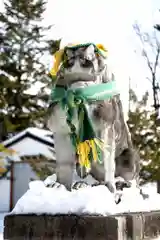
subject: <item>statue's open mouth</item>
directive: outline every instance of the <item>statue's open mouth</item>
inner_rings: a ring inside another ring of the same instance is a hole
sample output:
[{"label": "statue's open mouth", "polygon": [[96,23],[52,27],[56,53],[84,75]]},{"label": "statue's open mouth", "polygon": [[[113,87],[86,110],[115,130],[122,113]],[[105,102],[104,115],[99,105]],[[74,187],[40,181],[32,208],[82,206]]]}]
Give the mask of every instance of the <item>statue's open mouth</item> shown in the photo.
[{"label": "statue's open mouth", "polygon": [[64,80],[66,79],[59,81],[61,82],[57,82],[56,86],[58,87],[59,86],[63,87],[62,86],[70,88],[76,88],[88,86],[96,83],[95,82],[95,81],[93,77],[91,78],[93,79],[88,79],[86,80],[79,78],[68,81]]},{"label": "statue's open mouth", "polygon": [[78,80],[72,80],[71,83],[72,84],[79,82],[94,82],[94,80],[92,79],[85,80],[81,79],[76,79]]},{"label": "statue's open mouth", "polygon": [[85,79],[80,79],[72,80],[70,84],[70,86],[76,83],[78,84],[79,83],[90,83],[88,84],[93,83],[95,83],[95,81],[93,77],[91,79],[83,80]]}]

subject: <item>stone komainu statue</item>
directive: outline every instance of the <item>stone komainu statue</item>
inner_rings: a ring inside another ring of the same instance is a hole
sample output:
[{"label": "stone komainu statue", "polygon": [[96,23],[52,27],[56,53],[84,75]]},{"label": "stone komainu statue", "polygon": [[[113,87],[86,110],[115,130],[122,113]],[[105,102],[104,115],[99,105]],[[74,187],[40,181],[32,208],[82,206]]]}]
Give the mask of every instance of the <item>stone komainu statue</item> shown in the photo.
[{"label": "stone komainu statue", "polygon": [[58,51],[55,55],[55,63],[50,75],[54,78],[54,84],[50,100],[48,124],[49,129],[53,132],[57,164],[57,181],[67,187],[67,189],[71,189],[73,172],[76,166],[78,175],[83,179],[89,172],[101,184],[106,184],[112,193],[116,191],[115,177],[120,176],[126,181],[134,179],[138,181],[139,171],[139,156],[133,147],[128,127],[124,119],[124,115],[120,96],[116,89],[116,83],[113,74],[109,74],[109,69],[107,69],[107,50],[101,45],[89,44],[70,45]]}]

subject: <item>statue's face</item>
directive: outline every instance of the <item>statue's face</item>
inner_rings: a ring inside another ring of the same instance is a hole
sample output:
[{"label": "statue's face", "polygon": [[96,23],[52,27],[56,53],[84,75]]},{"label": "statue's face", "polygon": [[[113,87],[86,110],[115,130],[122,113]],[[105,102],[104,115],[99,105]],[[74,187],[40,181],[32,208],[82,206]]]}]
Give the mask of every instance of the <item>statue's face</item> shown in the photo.
[{"label": "statue's face", "polygon": [[91,45],[87,47],[83,47],[76,49],[66,49],[65,52],[64,63],[61,67],[58,74],[58,79],[57,84],[60,85],[70,85],[68,86],[74,85],[75,87],[92,84],[99,83],[100,75],[102,75],[102,73],[105,67],[105,59],[100,55],[95,52],[95,49],[93,45]]}]

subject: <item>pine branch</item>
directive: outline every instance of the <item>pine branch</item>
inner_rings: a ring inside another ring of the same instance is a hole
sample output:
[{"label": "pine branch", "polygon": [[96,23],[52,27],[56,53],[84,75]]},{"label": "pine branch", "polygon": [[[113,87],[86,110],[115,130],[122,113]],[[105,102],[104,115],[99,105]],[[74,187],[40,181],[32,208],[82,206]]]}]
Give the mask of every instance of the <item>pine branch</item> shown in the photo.
[{"label": "pine branch", "polygon": [[[0,14],[0,43],[1,47],[0,62],[0,108],[1,106],[0,115],[0,122],[3,122],[6,128],[8,133],[14,131],[20,131],[29,126],[35,126],[44,121],[45,112],[43,107],[48,100],[46,95],[37,94],[33,96],[26,94],[26,90],[28,90],[36,84],[38,83],[43,86],[41,87],[46,89],[50,83],[42,77],[46,72],[46,67],[42,60],[43,55],[53,53],[54,49],[58,50],[60,40],[54,41],[47,39],[46,40],[47,32],[52,26],[50,25],[46,27],[41,26],[42,13],[44,12],[46,3],[42,0],[4,0],[5,7],[5,11]],[[41,92],[44,92],[42,88]]]}]

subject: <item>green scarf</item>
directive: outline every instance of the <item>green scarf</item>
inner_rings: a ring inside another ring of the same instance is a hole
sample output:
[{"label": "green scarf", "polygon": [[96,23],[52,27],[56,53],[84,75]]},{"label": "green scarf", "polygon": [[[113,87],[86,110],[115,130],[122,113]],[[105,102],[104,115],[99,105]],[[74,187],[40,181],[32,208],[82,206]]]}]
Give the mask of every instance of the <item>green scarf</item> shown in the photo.
[{"label": "green scarf", "polygon": [[[79,161],[82,166],[89,168],[92,160],[101,162],[101,157],[103,146],[102,141],[97,138],[93,125],[92,121],[88,115],[88,111],[86,107],[86,104],[91,102],[105,100],[109,99],[120,93],[116,90],[116,85],[114,80],[109,82],[95,85],[91,85],[84,88],[70,89],[65,89],[64,87],[56,86],[52,89],[51,96],[51,101],[60,103],[62,107],[66,113],[67,123],[70,128],[70,136],[74,147],[79,157]],[[73,118],[75,115],[75,110],[78,117],[79,124],[78,131],[72,122]]]}]

